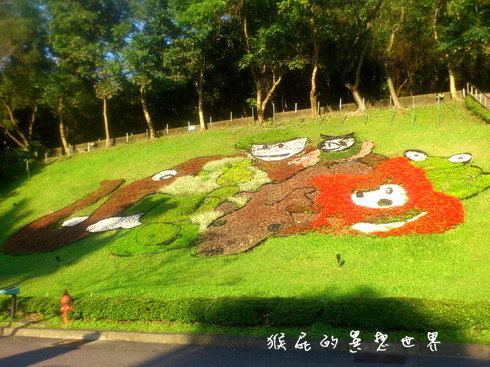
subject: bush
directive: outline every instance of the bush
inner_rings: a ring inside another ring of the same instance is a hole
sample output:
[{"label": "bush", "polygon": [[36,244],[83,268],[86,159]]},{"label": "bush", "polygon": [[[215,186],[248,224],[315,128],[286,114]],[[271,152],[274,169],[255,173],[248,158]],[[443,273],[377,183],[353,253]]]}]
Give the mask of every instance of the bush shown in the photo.
[{"label": "bush", "polygon": [[488,110],[480,104],[472,97],[468,95],[468,96],[465,97],[465,103],[467,108],[474,114],[482,119],[487,123],[490,123],[490,111]]},{"label": "bush", "polygon": [[468,302],[444,300],[428,300],[412,298],[384,298],[378,299],[364,298],[349,299],[329,302],[325,307],[323,321],[333,325],[348,327],[354,326],[362,328],[384,330],[412,330],[419,331],[442,330],[457,330],[473,328],[490,329],[490,302]]},{"label": "bush", "polygon": [[[58,315],[59,310],[60,306],[57,300],[52,298],[44,297],[21,297],[17,296],[17,310],[26,313],[40,313],[46,316]],[[11,305],[11,297],[1,297],[0,302],[0,313],[9,313]]]},{"label": "bush", "polygon": [[[352,298],[341,300],[320,302],[315,300],[288,298],[226,297],[212,299],[200,298],[192,298],[166,301],[143,298],[80,297],[73,302],[74,311],[69,318],[81,320],[88,319],[95,320],[99,319],[119,321],[173,321],[189,323],[196,322],[226,326],[246,327],[257,326],[302,326],[311,325],[317,322],[324,322],[338,327],[373,329],[387,331],[392,330],[415,331],[465,330],[475,328],[482,330],[490,330],[490,302],[486,301],[467,302],[447,300],[428,300],[412,298]],[[57,315],[59,308],[57,300],[41,297],[18,297],[18,310],[27,313],[40,313],[44,315]],[[10,298],[6,297],[0,300],[0,312],[8,313],[10,309]]]},{"label": "bush", "polygon": [[187,322],[197,322],[227,326],[253,326],[257,325],[288,326],[310,325],[317,321],[318,317],[322,310],[322,305],[319,301],[282,298],[258,298],[246,297],[238,298],[226,297],[213,299],[195,298],[167,301],[162,301],[140,298],[84,298],[76,300],[74,304],[75,311],[72,316],[76,319],[102,319],[136,321],[157,321],[161,320]]}]

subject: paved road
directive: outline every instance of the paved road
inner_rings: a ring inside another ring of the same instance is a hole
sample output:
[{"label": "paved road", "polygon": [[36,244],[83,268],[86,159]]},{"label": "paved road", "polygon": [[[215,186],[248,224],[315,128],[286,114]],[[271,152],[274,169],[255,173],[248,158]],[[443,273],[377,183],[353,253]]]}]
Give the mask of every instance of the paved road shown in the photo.
[{"label": "paved road", "polygon": [[466,358],[442,357],[396,356],[360,354],[356,356],[346,353],[302,351],[276,351],[196,346],[121,342],[71,340],[16,337],[0,337],[0,367],[22,367],[26,366],[41,367],[99,367],[148,367],[152,366],[191,367],[276,367],[378,367],[490,367],[490,361]]}]

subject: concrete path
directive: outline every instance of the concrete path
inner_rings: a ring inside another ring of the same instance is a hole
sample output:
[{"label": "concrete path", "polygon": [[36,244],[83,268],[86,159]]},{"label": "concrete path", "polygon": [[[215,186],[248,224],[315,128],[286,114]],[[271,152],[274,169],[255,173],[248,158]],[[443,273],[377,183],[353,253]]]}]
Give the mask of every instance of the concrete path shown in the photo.
[{"label": "concrete path", "polygon": [[363,353],[354,355],[347,352],[307,351],[280,351],[274,350],[171,344],[144,343],[121,341],[83,340],[5,336],[0,338],[0,367],[65,367],[99,366],[110,367],[148,367],[152,366],[193,367],[226,367],[230,366],[237,367],[311,367],[315,366],[330,367],[387,367],[391,366],[422,367],[490,367],[490,360],[457,357],[409,355],[404,356],[375,353]]}]

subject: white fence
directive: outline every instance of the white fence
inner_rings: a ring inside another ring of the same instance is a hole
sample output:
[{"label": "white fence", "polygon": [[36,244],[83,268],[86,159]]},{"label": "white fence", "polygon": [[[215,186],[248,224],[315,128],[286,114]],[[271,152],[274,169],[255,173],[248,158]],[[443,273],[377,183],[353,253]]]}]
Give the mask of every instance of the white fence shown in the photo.
[{"label": "white fence", "polygon": [[466,94],[470,95],[478,102],[484,107],[489,110],[490,110],[490,100],[487,95],[472,84],[468,82],[463,89],[463,98]]}]

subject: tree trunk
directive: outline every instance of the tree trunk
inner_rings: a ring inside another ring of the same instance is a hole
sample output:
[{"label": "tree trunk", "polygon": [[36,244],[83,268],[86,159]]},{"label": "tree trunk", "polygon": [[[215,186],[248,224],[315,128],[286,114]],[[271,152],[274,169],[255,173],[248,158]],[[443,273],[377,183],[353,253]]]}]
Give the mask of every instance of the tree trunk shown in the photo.
[{"label": "tree trunk", "polygon": [[105,131],[106,139],[106,147],[107,147],[111,146],[110,137],[109,127],[109,123],[107,111],[107,99],[105,96],[103,99],[103,114]]},{"label": "tree trunk", "polygon": [[196,82],[196,87],[198,95],[198,107],[199,121],[201,130],[206,130],[206,124],[204,119],[203,104],[203,88],[204,76],[202,71],[200,71],[198,79]]},{"label": "tree trunk", "polygon": [[148,127],[150,140],[151,139],[155,138],[155,133],[151,117],[148,110],[147,105],[145,93],[146,93],[145,88],[146,87],[142,86],[141,85],[140,90],[141,103],[145,119]]},{"label": "tree trunk", "polygon": [[318,117],[319,111],[317,111],[317,107],[316,84],[316,79],[318,70],[319,50],[317,36],[317,27],[313,24],[312,34],[313,56],[313,65],[311,77],[310,99],[311,113],[311,117],[314,118]]},{"label": "tree trunk", "polygon": [[32,112],[29,118],[28,135],[29,139],[33,138],[32,137],[33,132],[33,128],[36,118],[37,111],[38,109],[38,105],[36,104],[33,108]]},{"label": "tree trunk", "polygon": [[451,98],[454,99],[460,99],[457,93],[456,84],[456,77],[454,72],[451,67],[448,67],[449,78],[450,86],[450,90]]},{"label": "tree trunk", "polygon": [[[6,132],[6,135],[10,137],[21,149],[25,150],[29,150],[29,140],[25,136],[18,126],[14,115],[14,111],[11,107],[3,97],[0,93],[0,99],[4,105],[8,113],[10,121],[11,121],[10,128],[2,124]],[[17,137],[12,133],[14,132],[18,135]]]},{"label": "tree trunk", "polygon": [[401,109],[402,107],[397,94],[394,84],[387,67],[385,67],[386,77],[389,91],[392,99],[393,105],[395,109]]},{"label": "tree trunk", "polygon": [[60,136],[65,153],[69,158],[71,155],[71,149],[67,139],[66,134],[65,127],[63,119],[63,100],[61,96],[59,103],[58,110],[59,128]]},{"label": "tree trunk", "polygon": [[264,122],[265,118],[265,112],[263,107],[262,98],[262,91],[260,87],[257,82],[256,92],[257,94],[256,102],[257,118],[258,123],[261,124]]},{"label": "tree trunk", "polygon": [[352,85],[348,83],[344,84],[351,92],[356,104],[358,107],[356,112],[361,113],[365,111],[365,105],[363,101],[363,99],[357,86],[358,85]]}]

